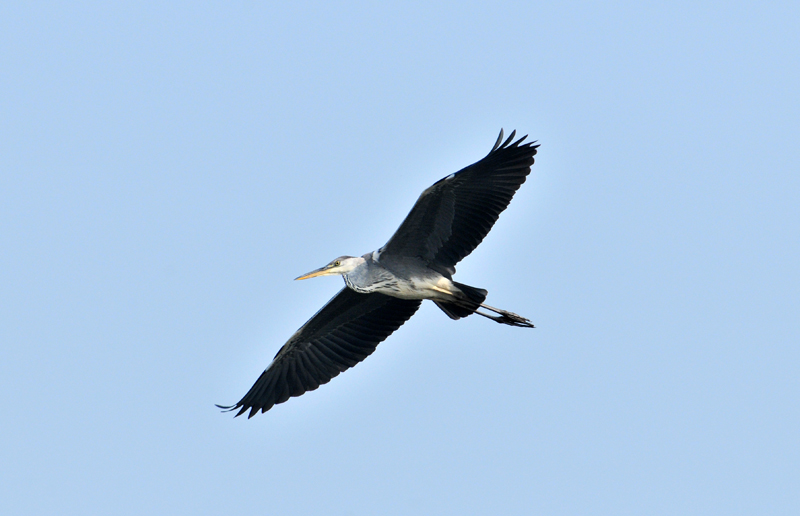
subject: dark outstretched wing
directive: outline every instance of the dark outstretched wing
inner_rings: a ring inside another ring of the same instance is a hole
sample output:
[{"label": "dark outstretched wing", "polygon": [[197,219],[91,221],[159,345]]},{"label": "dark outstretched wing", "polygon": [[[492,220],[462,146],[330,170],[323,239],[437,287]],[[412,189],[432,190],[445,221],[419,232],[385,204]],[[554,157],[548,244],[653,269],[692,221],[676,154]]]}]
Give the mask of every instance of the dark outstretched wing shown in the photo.
[{"label": "dark outstretched wing", "polygon": [[220,408],[231,410],[239,409],[238,416],[250,409],[249,418],[259,411],[265,412],[275,405],[316,388],[364,359],[373,352],[378,345],[412,316],[420,306],[421,300],[407,300],[395,298],[378,293],[362,294],[345,287],[295,333],[279,351],[270,365],[261,375],[245,396],[234,406]]},{"label": "dark outstretched wing", "polygon": [[515,130],[504,143],[502,130],[491,152],[480,161],[442,179],[423,192],[412,209],[396,232],[381,250],[385,255],[419,257],[429,264],[453,271],[455,264],[472,252],[489,232],[500,214],[509,204],[514,194],[525,181],[530,172],[538,146],[534,142],[522,143],[526,136],[512,143]]}]

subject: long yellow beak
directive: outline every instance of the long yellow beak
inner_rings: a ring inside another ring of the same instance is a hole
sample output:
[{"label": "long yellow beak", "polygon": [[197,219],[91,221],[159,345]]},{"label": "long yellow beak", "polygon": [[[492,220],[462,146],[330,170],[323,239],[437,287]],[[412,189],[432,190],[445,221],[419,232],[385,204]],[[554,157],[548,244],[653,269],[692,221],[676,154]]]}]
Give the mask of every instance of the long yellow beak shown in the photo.
[{"label": "long yellow beak", "polygon": [[320,268],[296,278],[294,280],[303,280],[325,275],[329,275],[336,274],[336,272],[332,272],[331,269],[326,266]]}]

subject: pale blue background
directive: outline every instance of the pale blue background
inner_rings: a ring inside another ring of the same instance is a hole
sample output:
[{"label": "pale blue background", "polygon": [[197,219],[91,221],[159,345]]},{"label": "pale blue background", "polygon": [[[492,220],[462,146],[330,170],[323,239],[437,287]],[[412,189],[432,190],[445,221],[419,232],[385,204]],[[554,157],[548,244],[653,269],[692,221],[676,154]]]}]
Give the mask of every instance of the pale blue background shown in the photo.
[{"label": "pale blue background", "polygon": [[[800,510],[800,265],[800,8],[797,2],[705,2],[451,3],[368,2],[339,5],[299,2],[271,8],[261,2],[5,3],[0,9],[0,238],[1,422],[0,514],[100,514],[448,514],[798,514]],[[502,126],[542,142],[532,175],[482,246],[459,266],[457,280],[490,290],[489,303],[530,317],[539,328],[525,331],[474,318],[453,323],[429,302],[370,358],[318,390],[249,420],[219,413],[213,404],[237,402],[289,336],[342,286],[338,277],[293,283],[293,278],[341,254],[363,254],[385,243],[424,187],[487,154]]]}]

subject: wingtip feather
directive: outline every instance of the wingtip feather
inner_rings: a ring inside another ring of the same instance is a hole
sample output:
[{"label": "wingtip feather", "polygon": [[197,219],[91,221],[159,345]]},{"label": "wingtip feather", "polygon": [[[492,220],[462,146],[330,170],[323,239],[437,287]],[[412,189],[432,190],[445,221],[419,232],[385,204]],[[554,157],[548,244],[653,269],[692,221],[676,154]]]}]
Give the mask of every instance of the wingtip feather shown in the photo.
[{"label": "wingtip feather", "polygon": [[496,150],[497,150],[500,145],[501,141],[502,143],[504,132],[502,127],[500,131],[499,135],[493,147],[490,152],[490,154]]}]

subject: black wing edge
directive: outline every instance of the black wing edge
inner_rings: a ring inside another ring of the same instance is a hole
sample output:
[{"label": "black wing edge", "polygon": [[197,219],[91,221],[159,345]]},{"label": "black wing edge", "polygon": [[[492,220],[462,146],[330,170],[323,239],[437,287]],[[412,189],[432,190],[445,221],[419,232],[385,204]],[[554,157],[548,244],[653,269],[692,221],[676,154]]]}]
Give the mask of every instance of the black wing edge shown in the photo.
[{"label": "black wing edge", "polygon": [[480,160],[462,169],[455,173],[444,177],[437,181],[422,193],[423,195],[441,183],[445,182],[452,176],[479,164],[484,160],[490,157],[495,153],[503,150],[517,148],[522,150],[531,149],[532,151],[528,157],[532,160],[527,166],[533,166],[533,157],[537,154],[537,150],[540,146],[538,140],[522,143],[528,138],[528,134],[523,136],[517,140],[511,143],[516,135],[516,130],[512,130],[512,132],[504,142],[503,139],[505,129],[501,128],[497,139],[492,148],[486,156]]},{"label": "black wing edge", "polygon": [[[239,402],[231,406],[214,405],[224,412],[239,411],[234,417],[238,417],[249,410],[248,420],[260,411],[264,413],[274,406],[294,397],[316,389],[363,360],[373,352],[379,343],[383,341],[410,318],[419,308],[421,301],[394,298],[377,293],[369,294],[359,294],[345,287],[299,330],[280,350],[273,361]],[[354,305],[360,306],[364,303],[374,305],[372,309],[355,317],[347,317],[334,327],[327,327],[326,322],[317,318],[333,305],[342,305],[355,300]],[[304,368],[302,354],[312,348],[317,360],[324,355],[324,364],[317,362],[317,367],[326,370],[322,375],[315,375]],[[361,348],[354,355],[352,346],[341,347],[342,339],[354,339],[353,346]],[[309,375],[313,376],[312,385],[305,385]],[[301,335],[308,328],[310,335]],[[277,370],[269,374],[274,365]],[[302,345],[306,350],[298,350]]]},{"label": "black wing edge", "polygon": [[[509,146],[516,134],[516,130],[512,130],[512,132],[506,140],[500,145],[501,141],[503,140],[504,132],[503,128],[501,128],[499,135],[495,144],[487,156],[491,154],[499,149],[503,149]],[[535,149],[539,147],[536,140],[525,143],[523,147]],[[524,135],[511,145],[513,147],[519,147],[528,136],[529,135]],[[536,155],[535,151],[531,156]]]},{"label": "black wing edge", "polygon": [[[487,203],[480,206],[479,214],[468,208],[467,204],[482,203],[482,195],[478,190],[469,194],[464,189],[463,211],[453,219],[450,234],[435,252],[434,261],[452,275],[455,271],[454,266],[472,252],[484,239],[500,215],[507,207],[516,192],[530,173],[539,146],[536,141],[523,143],[528,134],[514,141],[517,133],[515,129],[504,141],[504,132],[501,128],[498,138],[489,153],[479,161],[462,169],[453,175],[457,178],[464,174],[473,173],[477,170],[492,170],[506,177],[495,196],[494,203]],[[452,176],[447,176],[435,184],[446,182]],[[497,204],[499,194],[502,205]]]}]

